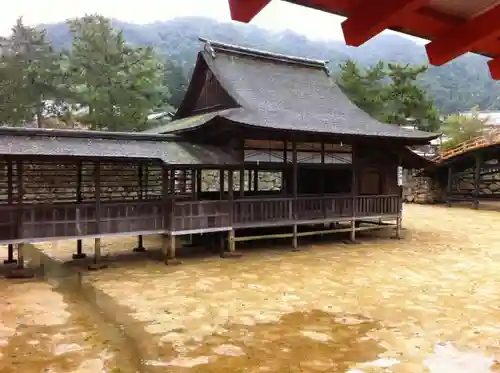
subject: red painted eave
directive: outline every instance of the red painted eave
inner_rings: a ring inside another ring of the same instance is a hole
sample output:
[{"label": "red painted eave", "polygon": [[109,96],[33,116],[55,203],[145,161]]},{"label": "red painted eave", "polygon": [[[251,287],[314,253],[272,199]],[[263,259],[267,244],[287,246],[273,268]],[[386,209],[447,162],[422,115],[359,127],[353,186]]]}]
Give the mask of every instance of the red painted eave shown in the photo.
[{"label": "red painted eave", "polygon": [[[343,23],[344,36],[347,44],[355,46],[361,45],[387,28],[414,36],[432,40],[426,47],[430,63],[436,65],[442,65],[468,52],[478,53],[494,58],[488,64],[493,79],[500,79],[500,24],[498,20],[500,16],[500,5],[494,6],[482,13],[466,20],[435,10],[429,0],[292,0],[288,2],[348,17]],[[271,0],[229,0],[232,19],[242,22],[249,23]],[[465,2],[474,0],[462,0]]]},{"label": "red painted eave", "polygon": [[229,0],[229,4],[231,16],[232,20],[247,23],[251,21],[265,6],[269,4],[271,0]]}]

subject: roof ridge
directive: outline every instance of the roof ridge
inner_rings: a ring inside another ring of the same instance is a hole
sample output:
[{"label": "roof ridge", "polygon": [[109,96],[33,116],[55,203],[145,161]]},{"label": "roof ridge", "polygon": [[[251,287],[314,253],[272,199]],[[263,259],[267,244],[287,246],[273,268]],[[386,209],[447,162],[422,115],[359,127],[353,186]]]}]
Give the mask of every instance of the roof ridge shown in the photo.
[{"label": "roof ridge", "polygon": [[175,140],[172,135],[160,134],[153,134],[138,132],[111,132],[87,130],[57,129],[43,128],[2,127],[0,127],[0,136],[29,136],[52,137],[79,138],[99,139],[116,140],[131,140],[154,141],[168,141]]},{"label": "roof ridge", "polygon": [[329,75],[329,70],[327,66],[328,60],[323,60],[313,59],[283,54],[252,48],[231,44],[199,37],[199,40],[205,44],[204,48],[209,51],[213,58],[216,58],[216,54],[217,50],[236,54],[249,56],[266,60],[282,62],[309,67],[314,67],[324,69]]}]

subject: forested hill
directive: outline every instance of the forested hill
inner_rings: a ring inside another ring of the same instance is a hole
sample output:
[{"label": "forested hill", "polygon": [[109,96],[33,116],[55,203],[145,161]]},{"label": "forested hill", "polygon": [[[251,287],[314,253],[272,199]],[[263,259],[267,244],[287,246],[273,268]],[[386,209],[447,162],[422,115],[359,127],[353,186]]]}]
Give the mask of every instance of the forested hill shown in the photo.
[{"label": "forested hill", "polygon": [[[415,43],[410,39],[395,35],[378,36],[360,48],[347,47],[342,41],[328,40],[312,40],[290,31],[275,33],[250,25],[234,23],[220,23],[209,18],[189,17],[143,25],[130,24],[118,21],[113,21],[113,26],[124,31],[124,36],[130,43],[154,46],[158,52],[181,66],[186,76],[190,73],[199,45],[198,37],[202,36],[210,39],[304,57],[329,60],[332,71],[337,70],[339,63],[348,58],[353,58],[364,66],[371,65],[380,60],[417,64],[427,64],[424,47]],[[466,55],[442,67],[431,67],[423,77],[422,83],[436,102],[436,106],[444,113],[467,110],[476,105],[483,109],[500,109],[500,84],[490,78],[484,56]],[[65,23],[59,24],[43,25],[47,30],[49,38],[56,47],[69,47],[72,42]]]}]

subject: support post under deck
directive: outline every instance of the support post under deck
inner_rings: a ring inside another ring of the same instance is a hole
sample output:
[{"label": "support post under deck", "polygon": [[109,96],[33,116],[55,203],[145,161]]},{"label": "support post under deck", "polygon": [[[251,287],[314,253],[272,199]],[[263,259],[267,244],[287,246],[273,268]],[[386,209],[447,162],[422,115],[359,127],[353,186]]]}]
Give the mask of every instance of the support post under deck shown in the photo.
[{"label": "support post under deck", "polygon": [[34,277],[35,271],[29,268],[25,268],[24,263],[24,243],[18,243],[17,246],[17,255],[18,253],[17,263],[16,267],[11,269],[6,275],[6,278],[29,278]]},{"label": "support post under deck", "polygon": [[162,250],[164,254],[164,263],[167,265],[177,265],[183,263],[178,259],[176,257],[176,237],[177,236],[164,234],[162,238]]},{"label": "support post under deck", "polygon": [[8,256],[7,260],[4,260],[3,264],[14,264],[18,262],[16,261],[18,260],[14,259],[14,249],[13,244],[8,244]]}]

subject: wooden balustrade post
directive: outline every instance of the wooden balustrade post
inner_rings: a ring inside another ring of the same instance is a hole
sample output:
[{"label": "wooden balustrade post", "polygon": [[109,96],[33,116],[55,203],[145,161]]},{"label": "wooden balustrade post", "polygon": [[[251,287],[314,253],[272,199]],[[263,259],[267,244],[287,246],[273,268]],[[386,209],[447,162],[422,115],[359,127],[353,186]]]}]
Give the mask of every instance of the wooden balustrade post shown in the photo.
[{"label": "wooden balustrade post", "polygon": [[[80,213],[79,209],[83,199],[82,196],[82,172],[83,172],[82,168],[82,163],[80,160],[77,165],[77,172],[76,195],[77,208],[76,215],[76,226],[78,234],[80,235],[79,228],[80,221],[79,217]],[[82,239],[78,239],[76,245],[76,253],[72,254],[72,258],[76,260],[85,258],[87,255],[83,252],[83,248]]]},{"label": "wooden balustrade post", "polygon": [[[101,165],[99,161],[94,162],[94,174],[95,196],[95,208],[96,230],[96,234],[99,235],[101,234],[101,217],[102,212],[101,195]],[[88,266],[89,270],[96,270],[101,269],[107,266],[101,262],[101,237],[97,236],[94,240],[94,254],[93,263]]]}]

